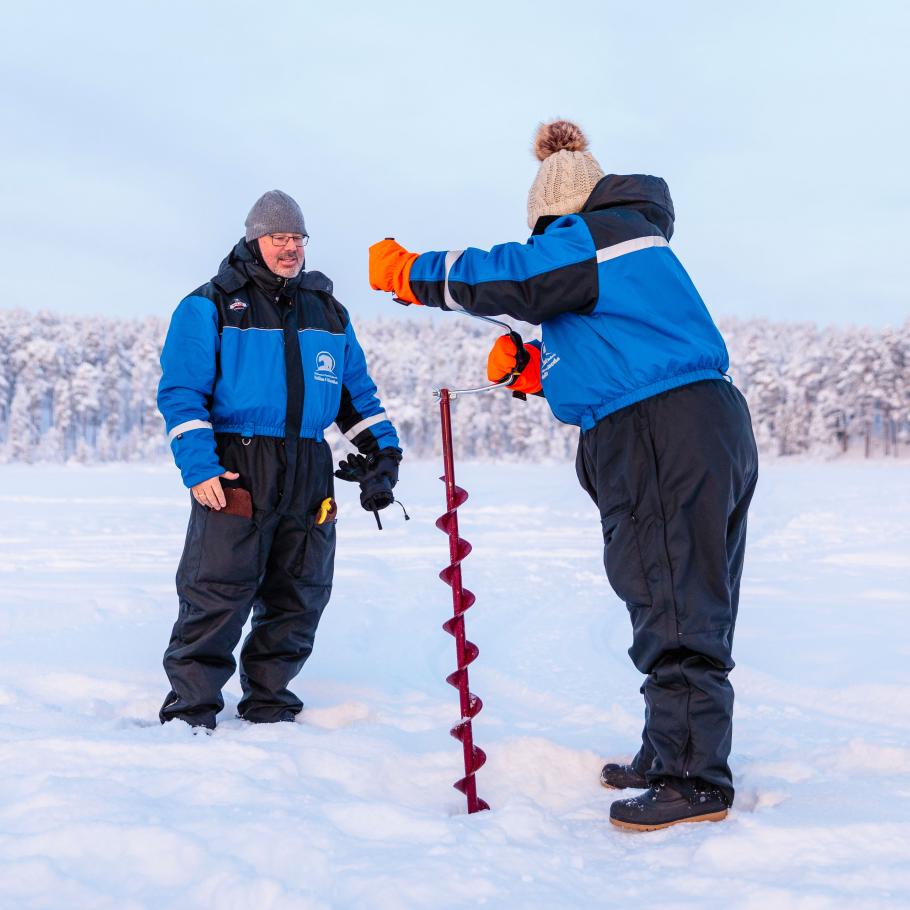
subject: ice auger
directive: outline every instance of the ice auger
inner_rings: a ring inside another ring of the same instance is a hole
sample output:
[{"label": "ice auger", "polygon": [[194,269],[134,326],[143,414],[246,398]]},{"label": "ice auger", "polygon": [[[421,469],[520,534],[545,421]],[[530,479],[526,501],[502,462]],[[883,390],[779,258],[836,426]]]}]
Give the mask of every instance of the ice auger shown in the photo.
[{"label": "ice auger", "polygon": [[[482,700],[470,691],[468,667],[478,656],[479,648],[466,638],[465,613],[475,603],[475,595],[463,586],[461,563],[472,550],[470,543],[459,535],[457,510],[468,498],[467,492],[455,483],[452,426],[450,402],[459,395],[485,392],[513,384],[529,361],[522,338],[508,325],[488,317],[476,316],[506,329],[516,346],[516,366],[512,373],[493,384],[484,387],[456,390],[445,388],[434,390],[434,397],[439,400],[444,468],[444,475],[440,478],[446,486],[446,512],[437,519],[436,526],[449,536],[450,564],[440,572],[440,577],[452,590],[454,614],[442,627],[456,640],[457,669],[447,677],[447,682],[459,690],[461,719],[451,730],[451,735],[463,744],[465,776],[453,785],[466,795],[468,814],[489,808],[488,804],[477,796],[475,773],[486,762],[486,753],[473,743],[472,719],[482,710]],[[512,393],[517,397],[524,398],[523,393]]]}]

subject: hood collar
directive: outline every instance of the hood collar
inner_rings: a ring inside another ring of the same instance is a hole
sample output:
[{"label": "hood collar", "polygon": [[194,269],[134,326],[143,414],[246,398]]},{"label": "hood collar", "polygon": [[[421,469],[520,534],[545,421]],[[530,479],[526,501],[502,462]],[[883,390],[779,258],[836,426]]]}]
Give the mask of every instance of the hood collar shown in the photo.
[{"label": "hood collar", "polygon": [[661,178],[649,175],[636,174],[630,175],[612,175],[607,175],[598,182],[581,211],[590,212],[621,206],[633,208],[641,212],[648,221],[653,224],[670,240],[674,229],[675,212],[667,183]]},{"label": "hood collar", "polygon": [[252,282],[267,293],[272,294],[282,288],[289,291],[299,288],[305,288],[332,293],[331,282],[320,272],[307,272],[303,270],[293,278],[285,279],[269,270],[263,260],[256,241],[248,242],[242,237],[221,263],[218,273],[213,282],[228,293],[232,293],[248,282]]},{"label": "hood collar", "polygon": [[[611,175],[604,177],[597,183],[581,210],[585,213],[613,208],[626,207],[636,209],[670,241],[673,233],[675,214],[668,186],[662,178],[642,174],[624,175]],[[539,235],[554,221],[563,216],[541,216],[535,225],[532,235]]]}]

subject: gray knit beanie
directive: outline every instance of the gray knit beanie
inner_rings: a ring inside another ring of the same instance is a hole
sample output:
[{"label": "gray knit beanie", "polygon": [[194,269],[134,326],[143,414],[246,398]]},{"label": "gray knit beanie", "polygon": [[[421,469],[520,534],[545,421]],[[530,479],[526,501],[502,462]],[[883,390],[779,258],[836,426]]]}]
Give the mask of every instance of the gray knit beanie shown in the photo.
[{"label": "gray knit beanie", "polygon": [[247,242],[272,233],[298,233],[307,235],[303,214],[297,202],[290,196],[279,190],[273,190],[265,193],[255,202],[248,215],[245,222]]}]

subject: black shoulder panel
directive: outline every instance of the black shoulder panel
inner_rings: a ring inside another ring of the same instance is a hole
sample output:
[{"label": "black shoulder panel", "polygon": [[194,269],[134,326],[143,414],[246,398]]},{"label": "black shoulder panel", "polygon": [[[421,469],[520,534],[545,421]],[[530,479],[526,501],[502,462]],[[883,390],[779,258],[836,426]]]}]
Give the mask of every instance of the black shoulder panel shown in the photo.
[{"label": "black shoulder panel", "polygon": [[209,281],[188,294],[187,296],[197,296],[205,298],[217,303],[218,294],[218,290],[212,281]]},{"label": "black shoulder panel", "polygon": [[328,293],[301,288],[298,292],[297,298],[301,309],[301,327],[318,329],[336,334],[344,334],[348,319],[344,308]]},{"label": "black shoulder panel", "polygon": [[615,208],[582,213],[580,215],[590,232],[598,250],[630,240],[648,236],[662,236],[661,231],[638,211],[632,208]]},{"label": "black shoulder panel", "polygon": [[333,292],[333,283],[324,273],[317,271],[308,271],[301,277],[300,288],[322,292],[331,295]]},{"label": "black shoulder panel", "polygon": [[238,290],[246,284],[248,279],[237,270],[231,267],[227,267],[220,271],[218,275],[212,279],[211,283],[215,285],[222,291],[227,294],[231,294]]},{"label": "black shoulder panel", "polygon": [[344,306],[332,296],[330,296],[329,300],[333,308],[342,333],[350,322],[350,317],[348,312]]}]

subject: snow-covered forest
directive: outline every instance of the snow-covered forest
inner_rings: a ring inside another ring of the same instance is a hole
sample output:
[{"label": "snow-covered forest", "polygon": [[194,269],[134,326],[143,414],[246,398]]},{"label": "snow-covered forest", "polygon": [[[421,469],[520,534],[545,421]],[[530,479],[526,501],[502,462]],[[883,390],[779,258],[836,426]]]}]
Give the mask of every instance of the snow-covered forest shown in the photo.
[{"label": "snow-covered forest", "polygon": [[[167,324],[156,318],[134,319],[87,318],[0,310],[0,461],[98,461],[159,459],[167,454],[162,421],[155,405],[159,355]],[[866,457],[901,456],[910,451],[910,320],[899,328],[819,328],[815,325],[748,320],[721,323],[731,356],[731,375],[749,399],[758,443],[765,454],[788,455],[807,453],[830,457],[850,451]],[[438,418],[431,391],[441,384],[463,387],[483,384],[486,353],[495,334],[467,320],[415,319],[406,321],[359,321],[356,327],[387,410],[396,422],[410,456],[431,456],[438,451]],[[555,422],[543,400],[514,401],[507,393],[460,397],[456,407],[456,442],[461,457],[565,460],[573,456],[578,431]]]}]

